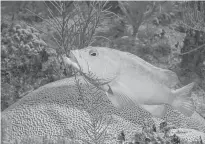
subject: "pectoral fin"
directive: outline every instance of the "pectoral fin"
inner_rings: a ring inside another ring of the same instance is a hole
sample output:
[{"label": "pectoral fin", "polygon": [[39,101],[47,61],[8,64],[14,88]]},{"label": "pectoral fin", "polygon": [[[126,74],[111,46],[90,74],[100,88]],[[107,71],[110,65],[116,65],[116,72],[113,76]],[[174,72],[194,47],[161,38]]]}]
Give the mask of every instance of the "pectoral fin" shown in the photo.
[{"label": "pectoral fin", "polygon": [[121,109],[127,106],[130,106],[135,105],[134,99],[133,101],[131,98],[131,96],[132,94],[128,88],[124,87],[121,87],[123,86],[118,84],[120,83],[113,85],[108,85],[109,88],[107,89],[106,93],[108,98],[112,103],[113,105],[119,109]]},{"label": "pectoral fin", "polygon": [[107,84],[100,86],[101,89],[106,92],[106,94],[110,93],[108,94],[113,95],[113,92],[110,86],[108,85],[110,84]]}]

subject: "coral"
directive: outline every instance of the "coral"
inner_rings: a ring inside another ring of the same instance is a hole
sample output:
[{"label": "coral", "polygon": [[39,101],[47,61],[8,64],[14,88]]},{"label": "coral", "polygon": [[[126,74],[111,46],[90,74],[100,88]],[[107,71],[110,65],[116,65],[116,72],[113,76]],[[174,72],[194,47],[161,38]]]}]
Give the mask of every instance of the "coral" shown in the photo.
[{"label": "coral", "polygon": [[[1,58],[1,75],[2,79],[1,84],[5,87],[4,85],[10,85],[15,89],[11,96],[8,98],[9,93],[7,94],[3,88],[2,91],[2,96],[4,97],[3,102],[2,110],[8,107],[8,103],[12,103],[29,91],[44,84],[51,82],[51,78],[47,77],[54,77],[51,75],[55,75],[54,70],[56,67],[60,73],[60,68],[59,68],[61,64],[58,62],[57,55],[56,51],[54,49],[48,48],[46,43],[41,39],[38,31],[31,27],[24,25],[14,24],[8,25],[3,27],[2,32],[2,38],[1,42],[2,46]],[[48,79],[46,83],[42,83],[42,79]],[[52,58],[52,63],[47,61]],[[7,25],[3,21],[2,25]],[[9,102],[8,99],[13,100]]]},{"label": "coral", "polygon": [[[164,119],[168,121],[167,123],[161,123],[165,120],[157,119],[153,119],[149,113],[138,107],[132,109],[126,108],[119,111],[113,107],[103,92],[86,83],[82,77],[69,78],[50,83],[31,92],[2,112],[2,139],[3,143],[9,142],[14,144],[16,140],[20,142],[30,137],[32,139],[38,139],[39,143],[43,143],[42,137],[46,137],[55,143],[61,138],[68,140],[78,141],[80,143],[98,143],[95,141],[107,143],[115,143],[119,134],[123,131],[123,136],[126,141],[130,141],[136,133],[140,133],[144,131],[149,134],[150,129],[153,130],[152,134],[160,135],[160,122],[161,124],[161,129],[166,126],[169,127],[173,125],[178,128],[190,128],[199,130],[199,133],[193,133],[196,135],[205,133],[205,126],[203,122],[195,121],[194,118],[188,118],[182,116],[171,109],[168,111],[167,115]],[[151,134],[146,140],[148,141],[153,139]],[[147,129],[143,128],[144,123]],[[152,127],[154,123],[156,127]]]},{"label": "coral", "polygon": [[173,136],[174,134],[180,138],[181,140],[182,141],[191,143],[192,142],[196,142],[200,140],[201,139],[204,143],[205,141],[205,134],[202,132],[197,131],[192,129],[186,129],[181,128],[177,129],[174,129],[170,130],[169,134],[167,135]]}]

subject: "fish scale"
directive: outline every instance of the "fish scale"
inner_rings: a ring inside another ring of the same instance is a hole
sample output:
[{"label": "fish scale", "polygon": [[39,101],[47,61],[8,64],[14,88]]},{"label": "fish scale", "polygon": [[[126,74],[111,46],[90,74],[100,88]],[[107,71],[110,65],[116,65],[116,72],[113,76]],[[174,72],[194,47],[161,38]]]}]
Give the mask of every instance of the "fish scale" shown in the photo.
[{"label": "fish scale", "polygon": [[[182,113],[187,116],[190,116],[194,113],[195,109],[194,103],[192,101],[189,97],[192,89],[196,83],[193,82],[181,88],[174,90],[171,88],[178,83],[178,78],[176,74],[172,71],[156,67],[147,62],[140,58],[132,54],[125,52],[120,51],[105,47],[88,47],[83,49],[77,50],[72,50],[71,53],[70,58],[64,57],[65,64],[71,65],[77,70],[90,82],[101,89],[105,91],[109,99],[115,107],[121,109],[122,107],[131,105],[133,102],[137,105],[150,112],[153,116],[157,116],[162,118],[166,110],[161,104],[168,104]],[[90,72],[98,79],[105,82],[103,84],[89,76]],[[126,102],[129,98],[131,103],[127,104]]]},{"label": "fish scale", "polygon": [[[91,122],[91,117],[95,117],[98,115],[102,115],[103,117],[107,117],[112,116],[112,122],[109,126],[107,130],[112,137],[116,137],[123,129],[124,133],[125,131],[126,139],[130,139],[135,133],[141,131],[143,122],[145,119],[151,123],[154,122],[150,114],[142,109],[136,106],[135,108],[125,108],[119,112],[115,107],[114,108],[104,93],[100,90],[98,95],[89,94],[96,91],[91,84],[89,89],[85,82],[83,77],[77,77],[82,83],[81,87],[83,91],[82,95],[85,100],[87,106],[85,107],[76,100],[80,97],[79,92],[76,86],[75,79],[74,77],[57,81],[46,85],[32,92],[21,99],[16,103],[4,111],[2,113],[2,133],[3,131],[2,140],[4,141],[8,141],[11,143],[15,143],[15,138],[19,141],[24,140],[29,137],[33,137],[37,141],[42,142],[42,136],[46,136],[55,142],[58,138],[56,136],[68,138],[69,140],[69,132],[73,132],[74,137],[80,136],[79,137],[88,141],[92,141],[80,128],[80,126],[86,126],[85,122],[81,121],[82,117],[85,121]],[[164,119],[170,122],[176,123],[177,127],[184,127],[183,124],[186,123],[188,124],[184,128],[190,128],[205,132],[205,126],[201,119],[190,118],[177,114],[170,109],[168,113]],[[113,141],[108,139],[105,143],[113,143]],[[91,108],[95,102],[94,110]],[[92,92],[89,91],[93,88]],[[99,104],[96,103],[97,100]],[[104,124],[107,122],[103,122]],[[4,144],[5,142],[1,143]]]}]

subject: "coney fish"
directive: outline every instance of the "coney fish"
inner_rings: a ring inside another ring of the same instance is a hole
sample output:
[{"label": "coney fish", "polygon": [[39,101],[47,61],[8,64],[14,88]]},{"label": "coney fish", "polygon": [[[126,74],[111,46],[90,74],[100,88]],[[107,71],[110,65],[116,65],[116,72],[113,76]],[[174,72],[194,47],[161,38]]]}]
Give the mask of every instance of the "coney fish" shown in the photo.
[{"label": "coney fish", "polygon": [[145,61],[137,56],[127,52],[124,52],[105,47],[89,47],[78,50],[71,50],[69,58],[64,56],[63,59],[66,64],[70,65],[80,72],[88,81],[101,89],[105,91],[108,98],[116,108],[121,109],[127,106],[137,105],[151,113],[154,117],[155,116],[162,118],[166,113],[166,109],[164,104],[169,104],[175,109],[179,111],[186,116],[191,117],[195,110],[194,104],[190,97],[194,82],[187,85],[181,88],[176,90],[172,88],[178,83],[178,79],[177,74],[169,70],[156,67]]}]

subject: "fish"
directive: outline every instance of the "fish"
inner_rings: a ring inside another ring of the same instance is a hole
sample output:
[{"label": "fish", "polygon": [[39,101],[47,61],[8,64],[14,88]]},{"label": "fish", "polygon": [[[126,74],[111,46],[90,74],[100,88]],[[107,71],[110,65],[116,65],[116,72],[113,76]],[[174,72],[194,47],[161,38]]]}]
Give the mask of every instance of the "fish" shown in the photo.
[{"label": "fish", "polygon": [[137,56],[128,52],[125,52],[105,47],[92,47],[90,46],[85,48],[77,50],[71,50],[69,57],[64,57],[65,64],[71,65],[83,75],[89,82],[103,90],[113,105],[119,109],[121,109],[127,106],[132,106],[137,105],[151,113],[153,115],[161,118],[165,115],[166,111],[164,104],[171,105],[175,109],[179,111],[186,116],[191,117],[195,110],[195,106],[190,96],[195,83],[193,82],[181,88],[177,89],[172,88],[179,82],[177,75],[170,70],[157,67],[149,63]]}]

